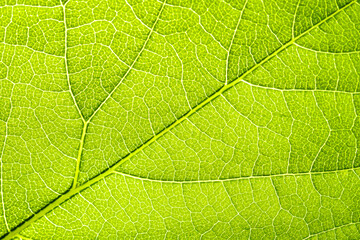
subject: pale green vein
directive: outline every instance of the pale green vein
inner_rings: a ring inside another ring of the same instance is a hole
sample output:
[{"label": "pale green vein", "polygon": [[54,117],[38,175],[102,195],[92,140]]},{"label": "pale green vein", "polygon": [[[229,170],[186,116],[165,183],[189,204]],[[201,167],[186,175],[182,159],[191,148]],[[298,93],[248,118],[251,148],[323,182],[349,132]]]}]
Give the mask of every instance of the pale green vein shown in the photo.
[{"label": "pale green vein", "polygon": [[[225,85],[212,95],[180,118],[164,129],[155,136],[149,140],[132,152],[105,171],[80,186],[73,188],[46,206],[37,213],[30,217],[7,234],[4,239],[11,239],[34,222],[49,212],[81,191],[87,188],[93,184],[114,173],[118,167],[148,146],[181,123],[194,113],[235,85],[241,81],[260,66],[294,43],[297,40],[320,25],[355,3],[355,1],[353,1],[334,12],[310,28],[291,40],[275,51],[237,79],[227,85]],[[89,122],[103,104],[101,104],[88,120]],[[152,28],[152,30],[155,26],[160,14],[164,7],[163,4],[157,19]],[[140,55],[146,44],[146,43],[132,65],[133,66]],[[106,99],[110,98],[112,94],[115,90],[113,90]],[[148,35],[147,42],[150,37],[151,34]],[[124,77],[129,73],[130,68],[127,73]],[[122,82],[120,81],[117,86]]]},{"label": "pale green vein", "polygon": [[242,82],[250,86],[255,88],[259,88],[267,90],[277,91],[282,92],[323,92],[341,94],[348,94],[352,95],[354,94],[358,94],[358,92],[343,91],[339,90],[315,89],[294,89],[296,88],[290,89],[285,89],[273,87],[264,86],[262,85],[254,84],[243,79],[241,79],[240,82]]},{"label": "pale green vein", "polygon": [[[8,120],[7,119],[5,127],[6,129],[6,133],[1,152],[0,153],[0,173],[0,178],[1,184],[0,188],[1,194],[1,200],[3,215],[5,224],[7,231],[10,231],[8,223],[6,217],[5,204],[4,200],[3,187],[3,163],[2,158],[5,148],[7,141],[8,132],[8,128],[7,124]],[[10,118],[11,113],[10,113],[8,118]]]},{"label": "pale green vein", "polygon": [[132,63],[124,75],[118,83],[108,95],[102,102],[94,111],[88,119],[88,122],[92,121],[91,120],[102,107],[113,94],[123,81],[128,75],[131,71],[141,55],[150,39],[151,36],[159,19],[162,12],[166,3],[166,0],[165,0],[160,9],[156,19],[153,24],[149,33],[142,47]]},{"label": "pale green vein", "polygon": [[329,232],[349,226],[354,225],[360,224],[360,222],[355,222],[357,223],[350,222],[352,223],[348,223],[341,226],[337,226],[331,229],[329,229],[325,231],[320,232],[313,234],[310,235],[303,240],[308,239],[309,239],[313,237],[328,233]]},{"label": "pale green vein", "polygon": [[28,49],[31,51],[42,54],[53,57],[60,58],[64,59],[65,57],[60,55],[56,55],[42,51],[38,50],[35,49],[26,45],[19,45],[10,43],[2,42],[0,44],[2,44],[12,47],[16,47],[14,48],[19,47],[20,49],[20,47]]},{"label": "pale green vein", "polygon": [[37,5],[21,4],[16,3],[16,4],[13,5],[9,4],[0,6],[0,8],[7,7],[24,7],[39,8],[53,9],[54,8],[61,7],[61,5],[47,6]]},{"label": "pale green vein", "polygon": [[355,167],[353,168],[327,171],[317,172],[311,172],[289,173],[285,173],[265,175],[256,175],[236,177],[232,178],[220,179],[215,179],[193,180],[161,180],[149,178],[141,177],[116,171],[113,172],[116,174],[135,179],[142,181],[146,181],[153,182],[168,184],[184,184],[203,183],[207,183],[226,182],[243,180],[250,179],[258,179],[282,177],[293,176],[293,177],[304,176],[313,176],[318,175],[331,174],[345,172],[356,172],[354,171],[360,169],[360,167]]},{"label": "pale green vein", "polygon": [[296,46],[305,50],[313,52],[317,54],[322,54],[339,55],[344,55],[359,54],[360,52],[360,51],[356,50],[345,52],[332,52],[319,50],[315,50],[307,47],[305,47],[299,44],[295,43]]},{"label": "pale green vein", "polygon": [[21,240],[33,240],[30,238],[26,237],[19,234],[15,237],[17,237]]},{"label": "pale green vein", "polygon": [[65,67],[67,80],[69,91],[75,106],[83,122],[85,122],[85,120],[81,111],[77,103],[71,87],[69,76],[69,73],[67,59],[67,30],[66,15],[66,11],[65,9],[66,3],[64,4],[62,4],[63,12],[64,30],[65,34],[64,39],[65,37],[65,44],[64,42],[65,50],[64,56],[65,60]]},{"label": "pale green vein", "polygon": [[294,15],[292,26],[292,38],[296,37],[295,36],[295,26],[296,18],[298,10],[301,0],[298,0],[298,3],[297,3]]},{"label": "pale green vein", "polygon": [[77,160],[76,165],[76,169],[73,182],[72,188],[76,188],[78,182],[78,178],[80,173],[80,165],[82,153],[85,140],[85,137],[88,125],[88,122],[85,122],[83,127],[82,134],[80,142],[80,144],[78,152]]},{"label": "pale green vein", "polygon": [[83,127],[82,134],[80,142],[76,164],[76,169],[73,182],[72,188],[76,187],[78,181],[81,157],[82,154],[85,137],[88,124],[88,122],[85,122],[85,120],[81,111],[77,103],[72,91],[69,77],[69,73],[67,61],[67,32],[66,15],[66,11],[65,9],[66,3],[62,4],[63,8],[64,25],[65,37],[65,64],[67,80],[70,94],[78,112],[83,122]]},{"label": "pale green vein", "polygon": [[13,94],[13,87],[11,90],[10,101],[11,105],[10,108],[10,112],[6,121],[5,122],[5,137],[2,148],[0,154],[0,182],[1,201],[2,207],[3,215],[6,228],[7,231],[10,231],[9,225],[6,218],[6,213],[3,190],[3,160],[2,158],[4,153],[5,147],[7,143],[8,131],[8,120],[10,119],[12,112],[12,104],[11,97]]},{"label": "pale green vein", "polygon": [[228,82],[228,77],[229,61],[230,53],[236,34],[238,29],[244,12],[247,4],[248,2],[248,0],[245,1],[247,2],[245,2],[242,10],[241,11],[238,22],[235,29],[233,36],[228,49],[226,61],[226,66],[225,75],[226,73],[225,82],[226,80],[225,84],[229,83]]}]

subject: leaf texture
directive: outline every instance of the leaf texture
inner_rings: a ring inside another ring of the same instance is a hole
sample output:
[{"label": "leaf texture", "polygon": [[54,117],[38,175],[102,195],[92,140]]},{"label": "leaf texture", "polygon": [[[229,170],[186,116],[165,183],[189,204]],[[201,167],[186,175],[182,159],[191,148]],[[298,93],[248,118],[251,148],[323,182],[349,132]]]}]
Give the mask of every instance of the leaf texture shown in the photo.
[{"label": "leaf texture", "polygon": [[348,0],[204,0],[200,1],[157,0],[0,0],[0,147],[1,169],[0,234],[3,239],[360,239],[360,119],[360,1]]}]

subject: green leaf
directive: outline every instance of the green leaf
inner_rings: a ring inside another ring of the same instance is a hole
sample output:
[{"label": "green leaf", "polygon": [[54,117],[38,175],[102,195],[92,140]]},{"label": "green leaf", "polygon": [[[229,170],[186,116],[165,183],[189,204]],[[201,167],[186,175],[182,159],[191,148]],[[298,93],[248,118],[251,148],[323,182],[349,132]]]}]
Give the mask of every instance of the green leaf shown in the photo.
[{"label": "green leaf", "polygon": [[360,0],[204,0],[200,1],[160,0],[0,0],[0,151],[1,165],[0,238],[11,239],[232,239],[360,239],[360,78]]}]

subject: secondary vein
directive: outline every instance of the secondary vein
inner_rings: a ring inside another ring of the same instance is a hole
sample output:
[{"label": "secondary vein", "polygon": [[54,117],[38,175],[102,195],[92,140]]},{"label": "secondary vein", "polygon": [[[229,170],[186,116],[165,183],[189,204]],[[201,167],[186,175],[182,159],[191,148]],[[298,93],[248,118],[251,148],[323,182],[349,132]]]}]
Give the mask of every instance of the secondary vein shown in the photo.
[{"label": "secondary vein", "polygon": [[75,106],[83,122],[85,122],[85,120],[81,111],[77,103],[74,95],[72,91],[71,85],[70,83],[68,66],[67,59],[67,31],[66,16],[66,12],[65,7],[67,2],[66,1],[64,5],[62,2],[63,14],[63,16],[65,37],[65,42],[64,46],[65,50],[64,55],[65,66],[67,82],[68,83],[69,91]]},{"label": "secondary vein", "polygon": [[78,151],[78,155],[77,157],[76,168],[73,183],[72,188],[76,188],[78,182],[78,178],[80,173],[80,165],[83,148],[85,140],[85,137],[88,125],[88,122],[85,122],[83,127],[82,134],[80,142],[79,150]]},{"label": "secondary vein", "polygon": [[310,172],[288,173],[284,173],[265,175],[257,175],[243,176],[231,178],[221,179],[217,179],[211,180],[213,179],[193,180],[160,180],[151,178],[141,177],[133,175],[120,172],[114,171],[114,174],[116,174],[127,177],[143,181],[153,182],[165,184],[181,184],[204,183],[226,182],[235,181],[250,179],[269,178],[284,177],[291,176],[295,177],[300,176],[311,176],[316,175],[331,174],[345,172],[355,172],[355,170],[359,170],[360,168],[360,167],[353,167],[351,168],[325,171],[317,172]]},{"label": "secondary vein", "polygon": [[91,120],[101,108],[107,101],[112,95],[115,91],[121,84],[123,81],[131,71],[141,55],[145,48],[153,32],[158,21],[166,3],[166,0],[165,0],[160,9],[156,19],[153,24],[149,33],[142,47],[132,63],[124,75],[118,83],[108,95],[102,102],[94,111],[88,119],[87,121],[90,122]]}]

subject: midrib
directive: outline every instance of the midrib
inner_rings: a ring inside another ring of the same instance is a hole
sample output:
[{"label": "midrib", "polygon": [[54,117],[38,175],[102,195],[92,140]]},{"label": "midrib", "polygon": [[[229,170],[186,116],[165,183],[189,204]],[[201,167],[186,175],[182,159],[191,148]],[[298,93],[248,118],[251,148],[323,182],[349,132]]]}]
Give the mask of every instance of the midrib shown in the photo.
[{"label": "midrib", "polygon": [[[188,112],[176,121],[164,129],[152,138],[143,144],[135,150],[127,155],[122,159],[121,159],[111,167],[80,186],[72,188],[67,192],[56,199],[52,202],[47,205],[37,213],[33,215],[20,224],[8,234],[4,236],[4,239],[9,240],[16,236],[18,234],[24,229],[31,225],[34,222],[46,214],[81,191],[85,189],[106,177],[114,173],[119,166],[151,144],[185,120],[204,106],[221,95],[226,91],[231,88],[242,80],[248,75],[275,56],[285,49],[291,45],[297,40],[320,25],[336,15],[356,2],[355,0],[354,0],[349,3],[331,14],[299,35],[283,45],[271,54],[255,65],[245,73],[235,80],[227,85],[225,85],[218,90],[194,108]],[[81,155],[82,150],[78,153]]]}]

